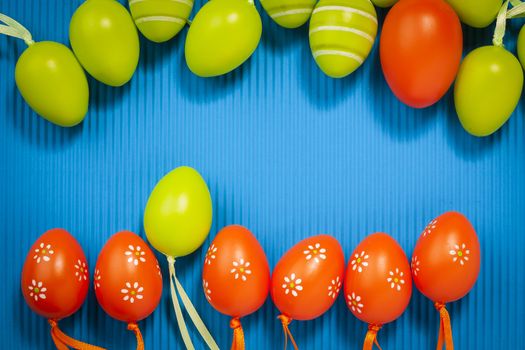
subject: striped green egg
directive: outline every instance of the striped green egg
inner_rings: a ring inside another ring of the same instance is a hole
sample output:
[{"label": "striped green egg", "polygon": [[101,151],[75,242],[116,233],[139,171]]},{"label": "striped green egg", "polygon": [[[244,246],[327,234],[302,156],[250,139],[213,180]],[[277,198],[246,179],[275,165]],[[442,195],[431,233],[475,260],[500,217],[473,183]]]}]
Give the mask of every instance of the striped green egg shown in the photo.
[{"label": "striped green egg", "polygon": [[316,2],[316,0],[261,0],[261,4],[270,17],[279,25],[286,28],[296,28],[306,23],[311,15]]},{"label": "striped green egg", "polygon": [[326,75],[335,78],[339,78],[349,75],[362,65],[369,54],[376,38],[378,22],[375,9],[370,0],[320,0],[312,13],[309,30],[310,45],[313,57],[320,68]]},{"label": "striped green egg", "polygon": [[185,25],[192,10],[194,4],[193,0],[129,0],[129,5],[132,16],[140,32],[148,39],[157,43],[168,41],[180,32]]}]

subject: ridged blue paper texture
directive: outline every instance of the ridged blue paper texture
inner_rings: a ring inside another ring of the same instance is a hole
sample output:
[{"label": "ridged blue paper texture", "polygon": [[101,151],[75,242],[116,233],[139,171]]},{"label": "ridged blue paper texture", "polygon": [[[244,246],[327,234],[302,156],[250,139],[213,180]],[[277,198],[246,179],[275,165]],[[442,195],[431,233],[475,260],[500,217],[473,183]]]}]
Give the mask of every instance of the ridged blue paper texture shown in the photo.
[{"label": "ridged blue paper texture", "polygon": [[[233,223],[245,225],[256,234],[266,252],[271,266],[296,242],[313,234],[330,233],[340,240],[347,260],[359,241],[372,232],[383,231],[395,237],[410,256],[420,233],[430,219],[448,210],[459,210],[468,216],[478,232],[482,249],[482,267],[478,282],[467,298],[449,305],[456,349],[524,349],[525,316],[525,231],[525,136],[523,101],[507,124],[496,135],[480,139],[467,135],[457,120],[451,91],[434,107],[414,111],[400,103],[387,87],[380,67],[377,42],[366,64],[346,79],[334,80],[322,75],[310,54],[307,26],[292,31],[276,26],[258,4],[263,22],[263,38],[253,57],[233,73],[213,79],[200,79],[189,72],[184,59],[185,29],[171,42],[156,45],[141,38],[141,55],[138,70],[130,83],[121,88],[110,88],[90,79],[90,111],[82,125],[69,129],[57,127],[36,116],[24,102],[14,85],[14,66],[25,45],[19,40],[0,37],[0,312],[2,323],[0,338],[4,349],[53,349],[47,322],[29,310],[20,291],[20,269],[33,241],[47,229],[60,226],[70,231],[84,248],[91,270],[105,241],[116,231],[127,229],[144,236],[142,216],[149,193],[164,174],[179,165],[190,165],[199,170],[209,185],[213,199],[214,217],[211,233],[203,248],[177,262],[179,278],[222,349],[230,347],[232,334],[227,317],[216,312],[207,302],[201,288],[201,272],[206,248],[221,227]],[[367,326],[350,314],[341,295],[332,309],[314,321],[292,323],[291,329],[301,349],[361,349]],[[0,11],[22,22],[37,40],[53,40],[68,44],[68,22],[81,0],[0,0]],[[416,291],[404,316],[381,329],[378,338],[384,349],[435,349],[440,319],[431,302]],[[112,319],[98,306],[91,286],[87,301],[77,313],[59,323],[67,334],[111,349],[134,349],[136,340],[125,324]],[[163,297],[157,310],[140,324],[147,349],[183,349],[169,297],[166,261],[159,256],[165,280]],[[243,320],[248,349],[282,349],[284,334],[270,299],[261,310]],[[464,27],[465,53],[491,42],[493,27],[481,30]],[[509,24],[505,45],[514,52],[517,33],[522,23],[519,19]],[[194,328],[189,328],[198,349],[205,349]],[[205,2],[198,0],[192,15]],[[379,10],[381,24],[387,11]]]}]

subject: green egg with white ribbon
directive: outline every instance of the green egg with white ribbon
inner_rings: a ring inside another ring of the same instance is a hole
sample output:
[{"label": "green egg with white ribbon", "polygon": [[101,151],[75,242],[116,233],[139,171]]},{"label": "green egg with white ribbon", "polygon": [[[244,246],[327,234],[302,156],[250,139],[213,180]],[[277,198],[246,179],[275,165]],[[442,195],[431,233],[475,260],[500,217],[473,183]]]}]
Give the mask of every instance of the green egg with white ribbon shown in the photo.
[{"label": "green egg with white ribbon", "polygon": [[316,0],[261,0],[261,4],[269,16],[279,25],[286,28],[296,28],[301,26],[307,22],[311,15],[316,2]]},{"label": "green egg with white ribbon", "polygon": [[378,23],[375,9],[370,0],[320,0],[312,13],[309,30],[309,37],[312,54],[317,64],[326,75],[335,78],[341,78],[350,74],[362,65],[368,56],[376,39]]},{"label": "green egg with white ribbon", "polygon": [[194,4],[193,0],[129,0],[129,7],[134,21],[140,32],[149,40],[159,43],[168,41],[177,35],[187,23]]}]

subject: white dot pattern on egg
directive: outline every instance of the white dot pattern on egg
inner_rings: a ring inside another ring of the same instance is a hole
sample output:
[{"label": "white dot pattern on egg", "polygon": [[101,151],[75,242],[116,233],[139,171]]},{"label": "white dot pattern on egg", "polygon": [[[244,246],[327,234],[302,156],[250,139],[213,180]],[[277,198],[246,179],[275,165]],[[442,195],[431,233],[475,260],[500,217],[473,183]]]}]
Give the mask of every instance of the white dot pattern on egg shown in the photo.
[{"label": "white dot pattern on egg", "polygon": [[169,40],[179,33],[185,25],[192,10],[194,4],[193,0],[129,0],[129,5],[132,16],[140,32],[148,39],[155,42],[164,42]]},{"label": "white dot pattern on egg", "polygon": [[378,23],[375,9],[370,0],[320,0],[313,12],[310,22],[309,35],[311,51],[316,62],[323,72],[331,77],[340,78],[350,74],[363,64],[369,54],[376,39]]}]

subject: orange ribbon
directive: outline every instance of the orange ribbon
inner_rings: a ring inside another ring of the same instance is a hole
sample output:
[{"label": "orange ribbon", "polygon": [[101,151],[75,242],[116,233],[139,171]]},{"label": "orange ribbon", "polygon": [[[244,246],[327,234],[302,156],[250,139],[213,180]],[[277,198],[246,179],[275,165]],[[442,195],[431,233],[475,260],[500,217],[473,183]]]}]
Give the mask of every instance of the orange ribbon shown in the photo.
[{"label": "orange ribbon", "polygon": [[288,349],[287,348],[288,338],[291,342],[295,350],[298,350],[298,347],[288,327],[292,320],[290,317],[280,314],[277,319],[281,320],[283,328],[285,339],[284,346],[284,350]]},{"label": "orange ribbon", "polygon": [[69,350],[71,346],[71,348],[78,350],[104,350],[106,349],[96,346],[92,345],[79,341],[68,336],[59,329],[58,325],[56,320],[49,319],[48,321],[51,326],[51,336],[58,350]]},{"label": "orange ribbon", "polygon": [[382,327],[381,325],[377,325],[369,324],[363,347],[363,350],[372,350],[374,344],[376,345],[378,349],[382,350],[377,340],[377,333]]},{"label": "orange ribbon", "polygon": [[230,324],[230,328],[234,329],[233,330],[233,339],[232,343],[231,350],[244,350],[245,348],[244,332],[239,318],[237,317],[231,319]]},{"label": "orange ribbon", "polygon": [[127,329],[130,331],[134,332],[136,337],[137,343],[137,350],[144,350],[144,344],[142,335],[139,328],[137,324],[132,322],[133,323],[129,323]]},{"label": "orange ribbon", "polygon": [[437,350],[442,350],[444,344],[446,350],[454,350],[454,347],[452,333],[450,317],[444,303],[436,302],[434,304],[435,308],[439,311],[440,315],[440,327],[437,346]]}]

